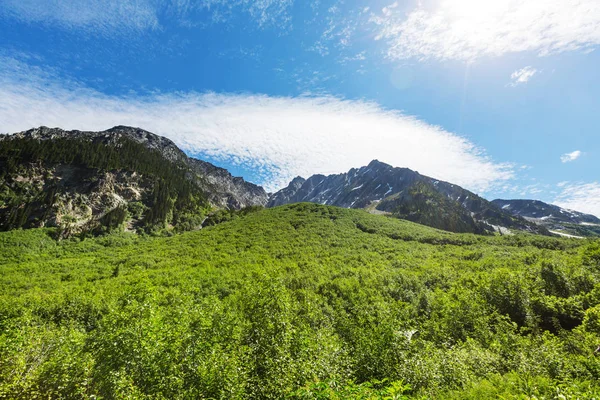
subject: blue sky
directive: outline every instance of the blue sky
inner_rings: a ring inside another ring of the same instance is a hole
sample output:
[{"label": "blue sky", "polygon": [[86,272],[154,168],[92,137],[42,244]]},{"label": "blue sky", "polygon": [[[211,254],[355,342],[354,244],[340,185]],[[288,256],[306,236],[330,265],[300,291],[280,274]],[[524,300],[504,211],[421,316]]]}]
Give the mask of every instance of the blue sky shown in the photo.
[{"label": "blue sky", "polygon": [[462,185],[488,198],[536,198],[600,216],[600,111],[600,3],[596,0],[434,0],[408,1],[310,0],[0,0],[0,131],[10,133],[41,125],[86,130],[105,129],[118,124],[134,125],[171,138],[188,153],[206,159],[273,191],[284,186],[293,176],[342,172],[376,159]]}]

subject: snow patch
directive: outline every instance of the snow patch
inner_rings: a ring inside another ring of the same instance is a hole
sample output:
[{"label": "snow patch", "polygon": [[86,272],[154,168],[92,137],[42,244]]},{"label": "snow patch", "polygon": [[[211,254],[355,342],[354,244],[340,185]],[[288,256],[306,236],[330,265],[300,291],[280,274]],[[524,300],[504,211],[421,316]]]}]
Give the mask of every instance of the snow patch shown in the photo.
[{"label": "snow patch", "polygon": [[584,237],[567,234],[559,231],[556,231],[550,230],[550,232],[558,235],[564,237],[580,239],[584,239]]},{"label": "snow patch", "polygon": [[385,196],[393,191],[393,187],[391,187],[388,183],[387,185],[389,190],[383,195],[383,197],[387,197]]},{"label": "snow patch", "polygon": [[497,225],[489,224],[488,222],[488,225],[492,226],[496,232],[497,232],[503,235],[513,235],[513,232],[509,229],[505,227]]}]

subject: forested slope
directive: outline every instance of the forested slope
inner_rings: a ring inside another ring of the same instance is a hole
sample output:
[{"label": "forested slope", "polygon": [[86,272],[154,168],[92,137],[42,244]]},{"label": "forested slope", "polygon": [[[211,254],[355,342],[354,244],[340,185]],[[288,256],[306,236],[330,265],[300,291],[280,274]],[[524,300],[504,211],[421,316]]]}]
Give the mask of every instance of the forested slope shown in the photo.
[{"label": "forested slope", "polygon": [[600,391],[600,360],[593,355],[600,339],[600,246],[598,242],[523,235],[492,237],[448,233],[404,221],[353,210],[303,203],[229,216],[230,221],[197,231],[166,238],[120,234],[91,239],[54,241],[50,229],[17,230],[0,234],[0,398],[22,399],[43,398],[167,399],[190,398],[442,398],[446,399],[517,398],[594,398]]},{"label": "forested slope", "polygon": [[76,234],[95,234],[126,229],[133,231],[164,233],[199,229],[207,214],[218,209],[237,209],[265,204],[267,196],[263,188],[232,176],[225,170],[203,161],[190,158],[169,140],[138,128],[118,126],[102,132],[68,131],[57,128],[42,127],[9,135],[0,135],[0,230],[39,227],[59,227],[58,236],[66,237]]}]

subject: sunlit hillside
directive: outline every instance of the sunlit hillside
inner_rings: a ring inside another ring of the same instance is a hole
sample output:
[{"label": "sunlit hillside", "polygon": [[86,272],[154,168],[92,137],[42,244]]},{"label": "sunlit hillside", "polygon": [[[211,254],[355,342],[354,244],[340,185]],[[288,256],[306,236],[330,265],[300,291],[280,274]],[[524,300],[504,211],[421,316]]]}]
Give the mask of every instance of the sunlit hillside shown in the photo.
[{"label": "sunlit hillside", "polygon": [[247,213],[233,213],[217,225],[168,238],[117,234],[91,239],[54,240],[50,229],[20,230],[0,233],[0,398],[14,399],[55,398],[141,399],[252,398],[338,399],[347,398],[381,399],[424,398],[455,399],[595,398],[600,391],[600,357],[594,357],[600,338],[600,246],[599,242],[528,235],[489,237],[450,233],[362,211],[302,203]]}]

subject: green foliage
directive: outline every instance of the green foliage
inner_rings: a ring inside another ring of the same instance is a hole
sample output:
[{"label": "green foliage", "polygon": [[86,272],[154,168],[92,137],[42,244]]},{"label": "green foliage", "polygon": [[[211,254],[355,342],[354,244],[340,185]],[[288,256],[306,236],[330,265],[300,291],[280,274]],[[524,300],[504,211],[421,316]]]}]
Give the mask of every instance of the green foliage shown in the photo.
[{"label": "green foliage", "polygon": [[128,203],[127,208],[131,216],[137,219],[141,219],[148,209],[149,208],[142,203],[142,202],[137,201],[133,201]]},{"label": "green foliage", "polygon": [[589,265],[595,267],[600,268],[600,243],[596,242],[595,242],[587,248],[584,254],[584,262]]},{"label": "green foliage", "polygon": [[500,237],[454,234],[365,212],[308,204],[296,204],[272,209],[213,214],[214,226],[169,237],[114,233],[98,238],[76,238],[55,242],[53,229],[18,230],[0,233],[0,398],[21,399],[47,398],[160,399],[232,398],[297,399],[488,399],[593,399],[600,393],[600,358],[593,355],[600,341],[600,270],[595,262],[598,242],[522,235]]},{"label": "green foliage", "polygon": [[210,214],[206,219],[203,224],[203,226],[213,226],[221,223],[230,221],[246,215],[250,213],[259,211],[264,208],[260,206],[250,206],[239,210],[224,209],[218,210]]},{"label": "green foliage", "polygon": [[[469,232],[481,234],[487,233],[486,227],[482,224],[478,223],[465,212],[461,205],[456,202],[449,199],[426,183],[418,182],[410,188],[409,193],[405,196],[409,197],[408,201],[398,201],[401,199],[385,199],[380,206],[390,208],[384,203],[392,203],[399,202],[400,204],[393,208],[393,215],[398,218],[404,219],[436,228],[454,232]],[[400,194],[400,198],[404,195]]]},{"label": "green foliage", "polygon": [[301,388],[291,395],[290,398],[312,400],[341,400],[345,399],[378,400],[406,400],[410,398],[403,393],[410,391],[410,385],[405,385],[402,381],[398,381],[389,383],[385,379],[381,381],[366,382],[361,384],[357,384],[351,381],[341,385],[337,381],[325,382],[315,382]]},{"label": "green foliage", "polygon": [[589,332],[595,333],[600,336],[600,305],[597,305],[585,311],[585,316],[583,322],[584,329]]},{"label": "green foliage", "polygon": [[448,393],[444,394],[444,398],[451,400],[508,399],[520,400],[523,399],[549,399],[564,400],[569,399],[592,400],[598,398],[598,389],[595,383],[589,382],[576,382],[562,383],[543,377],[538,377],[525,376],[514,373],[510,373],[504,376],[493,375],[487,379],[470,384],[464,391]]}]

